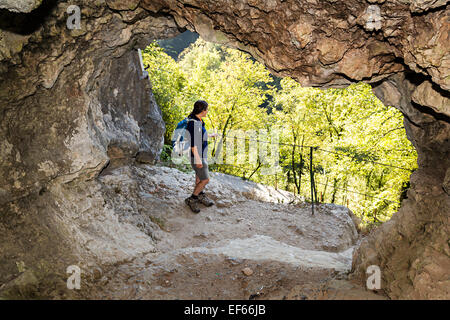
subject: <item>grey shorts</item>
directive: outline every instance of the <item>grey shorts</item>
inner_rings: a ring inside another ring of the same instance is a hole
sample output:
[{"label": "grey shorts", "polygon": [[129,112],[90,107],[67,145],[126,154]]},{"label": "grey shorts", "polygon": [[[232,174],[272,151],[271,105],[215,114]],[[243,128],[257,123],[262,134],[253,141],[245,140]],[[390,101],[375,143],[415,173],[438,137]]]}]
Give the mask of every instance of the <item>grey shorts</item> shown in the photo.
[{"label": "grey shorts", "polygon": [[197,168],[195,164],[194,163],[194,159],[191,158],[191,165],[196,174],[199,178],[200,180],[204,180],[209,179],[209,173],[207,161],[204,159],[202,159],[203,168]]}]

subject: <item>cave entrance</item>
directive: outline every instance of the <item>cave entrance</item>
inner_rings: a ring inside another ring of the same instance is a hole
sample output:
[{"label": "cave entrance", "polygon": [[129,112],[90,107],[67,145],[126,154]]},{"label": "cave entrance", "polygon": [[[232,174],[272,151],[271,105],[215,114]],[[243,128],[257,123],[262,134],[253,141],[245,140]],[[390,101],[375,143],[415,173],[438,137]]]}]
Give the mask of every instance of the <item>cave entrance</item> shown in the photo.
[{"label": "cave entrance", "polygon": [[[0,11],[0,85],[1,182],[0,187],[2,243],[0,282],[10,281],[11,275],[20,282],[25,265],[27,278],[34,279],[32,272],[50,266],[65,275],[67,264],[63,263],[71,253],[80,252],[80,258],[94,256],[102,259],[109,254],[99,245],[88,246],[89,241],[101,238],[110,243],[110,230],[89,205],[72,207],[86,199],[81,192],[92,190],[83,186],[87,183],[95,183],[106,164],[121,166],[138,159],[151,162],[163,147],[164,128],[159,110],[149,95],[150,85],[135,76],[139,70],[135,49],[138,42],[173,35],[187,28],[195,30],[207,39],[219,39],[248,52],[280,75],[293,77],[301,83],[320,86],[348,85],[351,78],[377,82],[375,90],[385,104],[397,107],[404,113],[408,137],[417,149],[419,169],[412,175],[408,197],[395,215],[361,243],[353,257],[353,273],[364,281],[368,266],[378,265],[382,272],[383,286],[392,298],[448,298],[450,183],[450,127],[448,104],[448,7],[438,2],[379,1],[377,5],[362,1],[163,1],[80,1],[80,11],[68,13],[70,1],[41,1],[7,1]],[[251,119],[263,129],[281,123],[283,127],[297,119],[300,125],[308,121],[308,146],[322,149],[313,151],[312,165],[308,165],[308,153],[301,150],[302,137],[286,130],[279,160],[286,170],[286,182],[278,175],[262,175],[252,167],[246,167],[245,176],[281,188],[286,186],[308,199],[308,169],[315,174],[317,185],[317,198],[329,201],[330,190],[336,190],[335,202],[347,205],[345,197],[337,188],[348,190],[353,184],[331,186],[327,173],[346,171],[347,162],[338,163],[333,157],[343,153],[348,163],[348,171],[357,176],[364,173],[355,183],[365,186],[357,197],[377,196],[379,201],[401,199],[400,191],[392,198],[389,175],[395,167],[413,168],[392,157],[403,147],[391,136],[402,131],[398,124],[383,132],[381,125],[371,132],[387,134],[375,142],[391,139],[384,154],[390,162],[367,150],[355,148],[366,143],[364,132],[344,140],[346,131],[371,129],[375,126],[361,116],[345,123],[345,117],[336,119],[333,107],[343,111],[339,104],[324,103],[339,98],[345,102],[349,91],[365,93],[366,87],[357,83],[342,91],[319,93],[310,88],[299,88],[296,82],[280,81],[282,91],[249,99],[246,94],[237,95],[248,103],[234,109],[242,116],[229,122],[237,128],[248,129],[241,120]],[[167,81],[207,99],[215,109],[232,106],[229,100],[214,99],[217,92],[233,92],[234,85],[225,90],[219,86],[210,86],[208,92],[194,91],[191,80],[206,85],[202,77],[182,79],[182,72],[166,74]],[[220,73],[199,63],[198,68],[225,86],[236,72]],[[68,233],[74,225],[91,233],[84,225],[98,225],[93,238]],[[265,85],[277,86],[269,80],[250,87],[255,93],[269,89]],[[138,241],[117,239],[117,247],[138,247]],[[68,23],[78,12],[82,29],[68,28]],[[247,61],[248,72],[253,76],[259,72],[258,66]],[[217,124],[226,123],[228,111],[216,115]],[[381,194],[374,193],[374,181],[386,186]],[[391,166],[372,173],[369,169],[379,163]],[[288,104],[295,111],[299,106],[311,112],[286,112]],[[220,64],[224,71],[232,69],[233,64]],[[412,81],[408,74],[421,75],[419,81]],[[142,251],[148,251],[149,241],[143,240]],[[99,208],[98,212],[111,216],[112,211]],[[109,256],[123,261],[113,249]],[[238,54],[229,54],[237,61],[243,57]],[[232,170],[222,165],[221,170],[232,174]],[[384,125],[397,118],[384,118]],[[301,146],[293,152],[289,145]],[[284,116],[283,121],[270,115]],[[245,171],[234,170],[242,177]],[[65,212],[61,203],[67,203]],[[335,164],[333,169],[324,165]]]},{"label": "cave entrance", "polygon": [[[171,135],[177,124],[190,113],[194,102],[199,99],[207,100],[210,106],[208,115],[205,121],[209,130],[219,133],[221,138],[210,142],[210,157],[222,152],[221,161],[209,165],[211,170],[233,175],[294,193],[302,201],[320,203],[332,203],[347,206],[361,219],[363,225],[370,228],[386,221],[398,210],[409,186],[409,176],[417,167],[417,153],[406,136],[402,113],[394,107],[386,106],[374,95],[369,84],[355,83],[341,89],[323,89],[302,87],[293,79],[276,77],[248,53],[203,40],[198,34],[187,31],[173,38],[155,41],[144,50],[144,64],[149,74],[156,100],[161,109],[166,128],[165,142],[160,161],[164,165],[190,167],[174,163],[171,158]],[[250,144],[255,143],[260,147],[264,147],[265,139],[276,131],[278,139],[275,158],[270,153],[271,161],[277,161],[277,170],[267,174],[264,156],[250,162]],[[249,135],[261,130],[267,130],[268,136]],[[223,142],[233,144],[232,148],[223,147]],[[238,154],[244,154],[240,160]]]}]

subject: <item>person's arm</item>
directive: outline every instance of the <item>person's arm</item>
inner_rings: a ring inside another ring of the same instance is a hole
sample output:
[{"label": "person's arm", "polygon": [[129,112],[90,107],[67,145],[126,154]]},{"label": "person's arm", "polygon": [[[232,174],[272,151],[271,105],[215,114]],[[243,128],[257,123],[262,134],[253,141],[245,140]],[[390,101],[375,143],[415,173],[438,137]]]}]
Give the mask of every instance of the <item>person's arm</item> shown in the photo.
[{"label": "person's arm", "polygon": [[195,147],[191,147],[192,151],[194,155],[194,164],[198,167],[196,168],[201,168],[203,167],[201,159],[198,152],[197,146],[193,146]]},{"label": "person's arm", "polygon": [[[197,168],[201,168],[203,167],[201,157],[200,159],[199,150],[199,144],[201,149],[201,145],[198,141],[201,135],[201,133],[196,135],[195,131],[199,129],[197,124],[196,121],[190,121],[187,126],[187,129],[190,135],[191,147],[192,153],[194,156],[194,164]],[[201,126],[200,129],[201,131]]]}]

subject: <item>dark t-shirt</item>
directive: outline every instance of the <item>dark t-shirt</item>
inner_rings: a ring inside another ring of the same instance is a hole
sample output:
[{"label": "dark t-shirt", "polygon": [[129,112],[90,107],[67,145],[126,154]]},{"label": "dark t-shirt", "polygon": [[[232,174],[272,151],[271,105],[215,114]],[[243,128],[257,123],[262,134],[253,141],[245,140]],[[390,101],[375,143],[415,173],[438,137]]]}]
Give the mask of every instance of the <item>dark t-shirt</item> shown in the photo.
[{"label": "dark t-shirt", "polygon": [[[199,119],[195,116],[189,116],[188,119],[193,119],[196,121],[189,121],[186,130],[190,133],[191,147],[197,146],[200,158],[206,160],[207,158],[208,137],[207,132],[204,121]],[[194,155],[191,149],[191,158],[194,159]]]}]

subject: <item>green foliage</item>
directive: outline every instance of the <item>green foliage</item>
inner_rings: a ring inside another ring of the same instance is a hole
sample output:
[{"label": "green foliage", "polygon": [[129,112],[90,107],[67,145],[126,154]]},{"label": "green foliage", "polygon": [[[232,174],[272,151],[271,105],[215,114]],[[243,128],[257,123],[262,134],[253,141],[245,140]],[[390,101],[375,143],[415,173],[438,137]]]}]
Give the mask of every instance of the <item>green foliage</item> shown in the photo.
[{"label": "green foliage", "polygon": [[166,143],[163,147],[162,151],[160,155],[160,160],[167,163],[171,161],[171,155],[172,149],[173,149],[171,145],[166,145]]},{"label": "green foliage", "polygon": [[[387,221],[399,207],[400,198],[405,182],[409,181],[410,171],[394,167],[400,167],[412,170],[417,168],[417,155],[412,145],[407,139],[403,125],[403,116],[397,109],[385,106],[373,95],[370,85],[362,83],[354,84],[345,89],[335,89],[323,90],[311,88],[303,88],[291,79],[287,78],[282,80],[282,89],[274,95],[274,103],[281,107],[282,111],[275,111],[280,126],[284,131],[282,135],[284,143],[320,147],[314,154],[313,168],[320,198],[326,202],[339,202],[348,206],[367,223],[377,223]],[[282,165],[285,171],[290,171],[293,177],[292,163],[300,163],[301,148],[293,156],[291,147],[283,146],[280,151],[284,156]],[[305,179],[305,191],[309,191],[308,179]],[[389,167],[380,164],[385,164],[393,166]],[[346,189],[355,192],[345,192]]]},{"label": "green foliage", "polygon": [[168,144],[170,142],[172,133],[176,127],[176,124],[181,121],[189,108],[185,97],[188,91],[188,82],[184,73],[179,67],[177,63],[161,49],[155,41],[144,50],[143,55],[144,66],[149,73],[149,77],[152,85],[152,89],[156,100],[162,111],[164,121],[166,125],[165,140]]},{"label": "green foliage", "polygon": [[192,171],[192,169],[189,161],[185,162],[178,163],[174,163],[171,156],[172,150],[172,145],[165,144],[164,146],[163,144],[163,148],[160,155],[160,163],[166,166],[176,168],[181,171],[187,173]]},{"label": "green foliage", "polygon": [[207,127],[222,135],[212,145],[210,151],[212,155],[221,152],[227,158],[226,150],[220,149],[230,130],[246,130],[250,128],[255,130],[266,127],[269,116],[266,109],[258,107],[266,101],[268,95],[274,90],[270,84],[273,80],[267,70],[260,64],[253,61],[249,55],[239,51],[226,48],[199,39],[181,54],[179,64],[189,80],[191,96],[189,100],[192,104],[198,99],[208,100],[209,108],[208,116],[205,122]]},{"label": "green foliage", "polygon": [[[286,78],[276,83],[266,69],[247,54],[199,39],[181,54],[178,62],[169,57],[155,42],[144,51],[144,62],[149,72],[156,100],[162,111],[167,130],[165,138],[168,143],[176,124],[189,114],[196,100],[203,99],[209,103],[209,113],[205,120],[207,128],[221,134],[219,138],[210,142],[210,151],[213,155],[220,150],[221,143],[229,137],[231,130],[276,130],[280,133],[279,160],[282,172],[272,175],[261,175],[262,164],[216,165],[210,167],[225,172],[294,192],[306,201],[310,200],[310,171],[314,171],[317,194],[320,201],[348,205],[367,224],[377,224],[388,220],[399,207],[400,198],[408,182],[411,171],[417,168],[417,154],[406,136],[403,126],[403,116],[397,109],[383,105],[373,94],[370,85],[362,83],[353,84],[345,89],[329,89],[303,88],[292,79]],[[171,148],[165,145],[161,158],[165,161],[170,161]],[[315,150],[312,168],[309,163],[309,146],[319,147]],[[221,150],[227,158],[226,150]],[[248,151],[248,140],[245,145]]]}]

